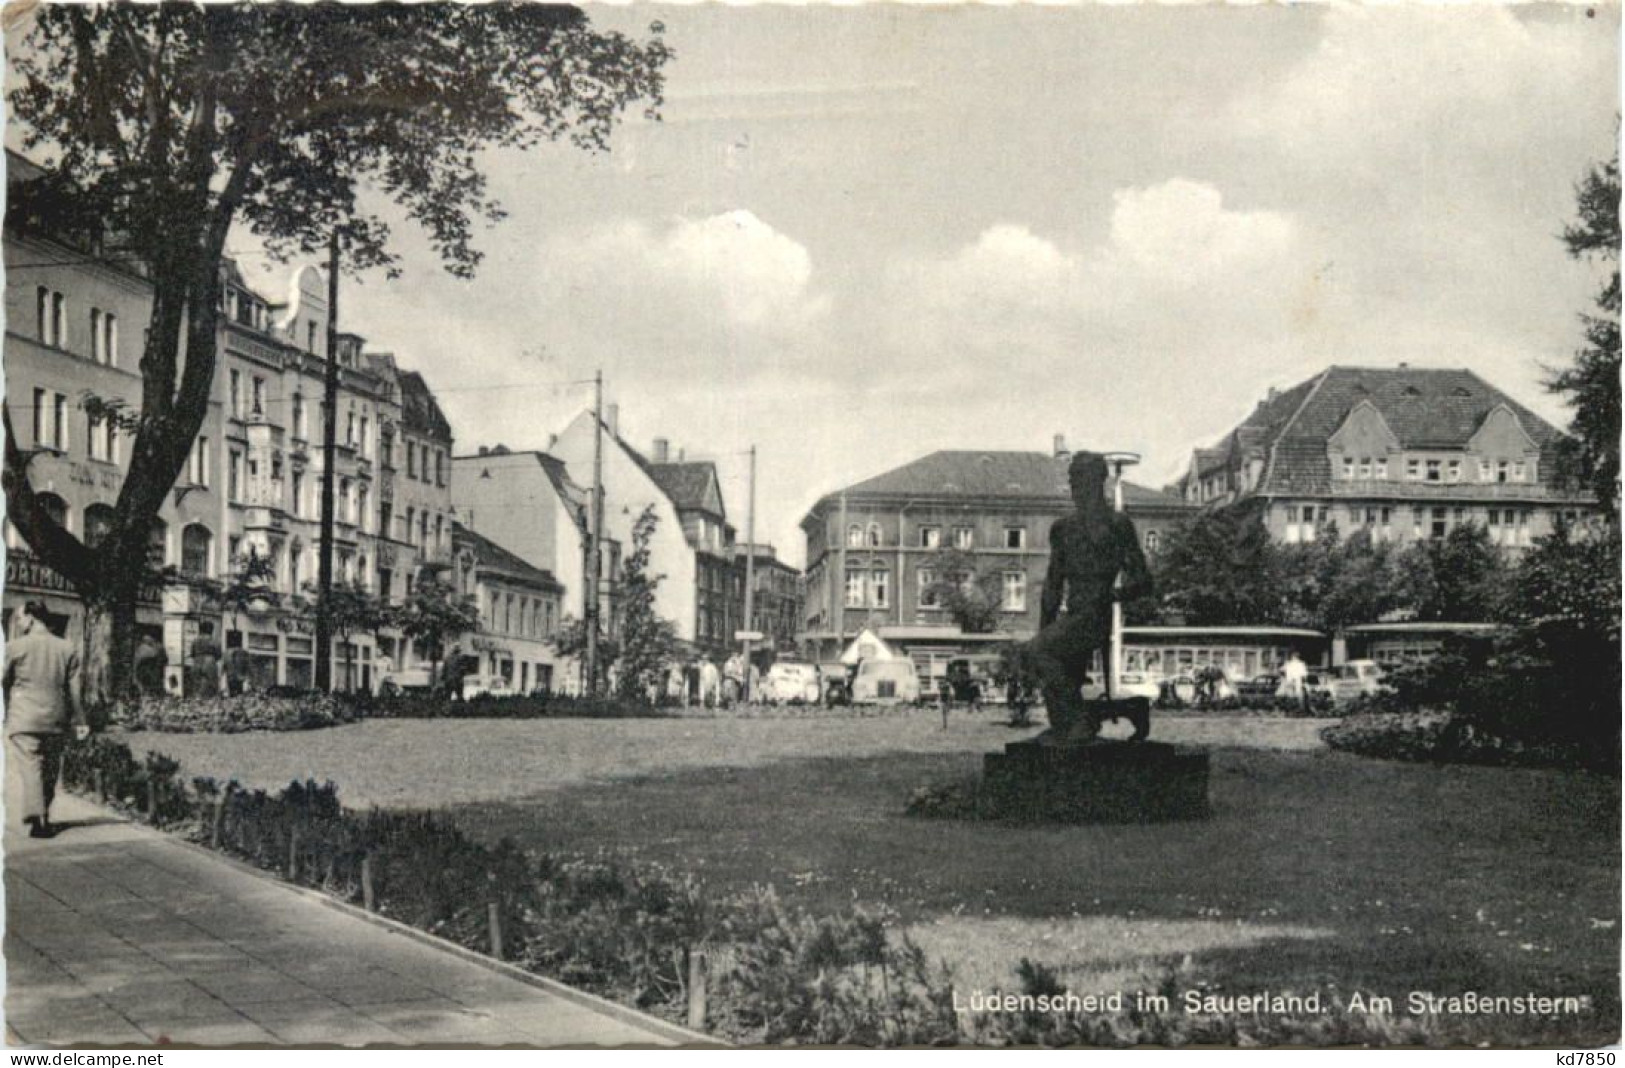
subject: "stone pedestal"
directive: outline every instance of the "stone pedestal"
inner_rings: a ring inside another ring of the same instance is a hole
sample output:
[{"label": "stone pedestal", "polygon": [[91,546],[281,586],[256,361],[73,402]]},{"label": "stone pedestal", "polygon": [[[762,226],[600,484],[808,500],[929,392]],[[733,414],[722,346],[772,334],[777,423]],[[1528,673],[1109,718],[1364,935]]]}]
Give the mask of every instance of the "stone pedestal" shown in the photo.
[{"label": "stone pedestal", "polygon": [[1205,751],[1179,749],[1167,743],[1104,741],[1075,746],[1032,741],[1007,744],[1004,754],[987,754],[977,803],[979,817],[1032,822],[1090,823],[1159,822],[1200,819],[1208,817],[1209,756]]}]

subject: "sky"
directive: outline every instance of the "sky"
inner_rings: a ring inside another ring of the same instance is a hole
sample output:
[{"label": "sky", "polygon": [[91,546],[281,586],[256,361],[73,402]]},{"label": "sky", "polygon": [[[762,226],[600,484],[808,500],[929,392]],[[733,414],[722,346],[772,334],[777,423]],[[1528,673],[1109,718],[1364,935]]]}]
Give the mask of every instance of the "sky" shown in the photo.
[{"label": "sky", "polygon": [[1567,256],[1559,238],[1586,166],[1612,154],[1620,105],[1618,6],[930,7],[879,5],[830,7],[587,7],[596,23],[640,35],[657,18],[673,51],[662,122],[628,121],[601,156],[562,145],[484,158],[508,218],[478,237],[487,258],[474,282],[450,278],[409,223],[398,227],[405,274],[346,282],[343,323],[427,376],[453,423],[460,454],[487,445],[540,449],[591,397],[581,382],[601,370],[627,440],[645,449],[655,436],[719,465],[731,522],[746,535],[746,449],[758,447],[757,536],[801,564],[800,518],[818,497],[938,449],[1048,449],[1058,433],[1074,448],[1131,449],[1145,455],[1135,480],[1161,486],[1246,414],[1271,386],[1287,387],[1333,364],[1469,367],[1562,426],[1567,411],[1540,387],[1544,367],[1570,359],[1599,276]]}]

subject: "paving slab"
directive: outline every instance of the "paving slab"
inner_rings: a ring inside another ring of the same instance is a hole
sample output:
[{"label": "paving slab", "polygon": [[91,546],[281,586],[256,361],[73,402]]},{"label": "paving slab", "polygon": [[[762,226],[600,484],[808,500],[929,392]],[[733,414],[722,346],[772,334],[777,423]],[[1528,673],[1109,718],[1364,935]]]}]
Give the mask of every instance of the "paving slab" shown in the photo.
[{"label": "paving slab", "polygon": [[328,901],[109,813],[79,797],[59,797],[53,813],[65,829],[55,840],[33,840],[14,827],[5,831],[6,939],[6,1039],[9,1045],[42,1046],[187,1044],[215,1048],[245,1044],[319,1046],[400,1045],[657,1046],[699,1041],[671,1024],[520,973]]}]

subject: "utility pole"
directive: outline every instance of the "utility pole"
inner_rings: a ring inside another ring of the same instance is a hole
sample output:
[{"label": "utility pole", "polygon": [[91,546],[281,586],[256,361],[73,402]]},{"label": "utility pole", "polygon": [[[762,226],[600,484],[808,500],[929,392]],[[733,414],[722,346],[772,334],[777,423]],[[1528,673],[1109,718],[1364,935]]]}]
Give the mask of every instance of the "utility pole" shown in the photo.
[{"label": "utility pole", "polygon": [[333,576],[333,560],[336,435],[336,414],[339,376],[337,358],[338,336],[338,299],[339,239],[336,230],[330,238],[328,272],[328,319],[323,408],[323,469],[321,482],[318,593],[315,644],[316,688],[323,693],[332,691],[332,626],[330,605]]},{"label": "utility pole", "polygon": [[844,489],[840,495],[839,518],[835,535],[838,548],[838,555],[835,574],[831,576],[830,581],[835,609],[835,657],[840,658],[844,642],[846,549],[847,497]]},{"label": "utility pole", "polygon": [[754,558],[756,554],[754,532],[756,461],[756,447],[752,444],[750,456],[747,520],[747,552],[745,574],[744,613],[745,617],[743,629],[747,635],[743,642],[744,672],[743,686],[744,698],[747,703],[751,700],[751,669],[752,641],[749,635],[754,632],[755,624],[753,613],[754,599]]},{"label": "utility pole", "polygon": [[603,448],[602,395],[602,371],[595,372],[593,481],[591,513],[589,519],[589,539],[584,611],[584,623],[586,630],[586,678],[585,689],[588,696],[595,696],[598,692],[599,670],[599,639],[601,555],[603,512],[602,456]]}]

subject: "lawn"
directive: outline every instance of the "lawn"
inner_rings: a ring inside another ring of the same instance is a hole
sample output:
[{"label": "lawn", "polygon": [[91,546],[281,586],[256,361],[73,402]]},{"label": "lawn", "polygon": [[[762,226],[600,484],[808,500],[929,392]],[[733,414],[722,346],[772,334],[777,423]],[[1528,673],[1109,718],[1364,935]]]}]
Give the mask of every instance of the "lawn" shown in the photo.
[{"label": "lawn", "polygon": [[[902,814],[908,795],[922,784],[975,776],[982,753],[1020,734],[982,720],[957,719],[948,731],[924,715],[867,720],[379,722],[294,736],[131,736],[132,743],[176,755],[191,774],[229,775],[269,787],[305,773],[338,781],[348,802],[444,806],[465,830],[491,841],[507,835],[533,848],[612,853],[693,870],[717,888],[771,884],[789,901],[822,911],[859,901],[889,906],[932,955],[950,961],[964,989],[1010,986],[1013,965],[1024,955],[1059,968],[1072,988],[1137,987],[1172,963],[1231,992],[1290,989],[1377,993],[1403,1002],[1408,991],[1591,996],[1597,1011],[1566,1036],[1618,1037],[1620,838],[1618,779],[1552,770],[1422,766],[1364,759],[1316,748],[1313,722],[1287,720],[1164,720],[1161,737],[1214,744],[1210,821],[1163,826],[1031,827],[918,820]],[[1489,1033],[1533,1035],[1534,1021],[1504,1020]]]}]

